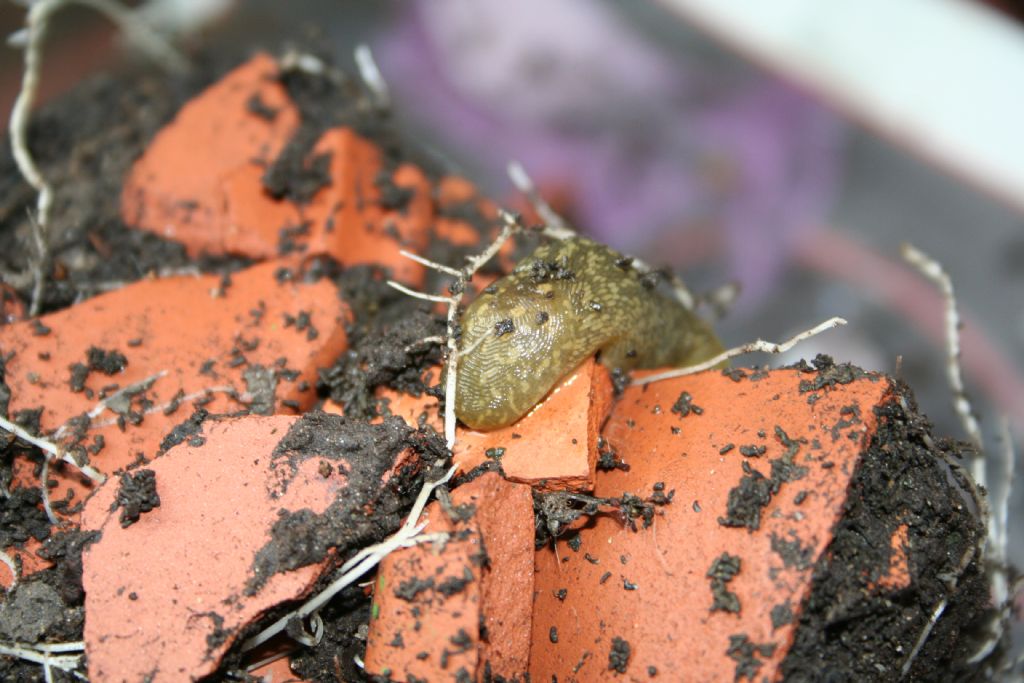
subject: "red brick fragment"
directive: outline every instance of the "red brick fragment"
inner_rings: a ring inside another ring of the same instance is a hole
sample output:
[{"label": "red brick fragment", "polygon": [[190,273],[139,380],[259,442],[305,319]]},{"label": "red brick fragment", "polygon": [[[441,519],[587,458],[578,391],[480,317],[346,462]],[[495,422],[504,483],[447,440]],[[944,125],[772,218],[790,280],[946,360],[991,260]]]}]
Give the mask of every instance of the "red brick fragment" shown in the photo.
[{"label": "red brick fragment", "polygon": [[[533,522],[532,497],[529,487],[505,481],[497,473],[488,473],[452,491],[452,506],[467,519],[454,523],[437,502],[430,505],[425,513],[430,522],[425,532],[446,531],[455,534],[439,553],[426,545],[394,552],[382,564],[377,579],[366,659],[367,671],[402,680],[414,675],[434,680],[455,680],[461,670],[481,681],[485,669],[510,680],[525,673],[529,657],[531,608],[528,599],[533,587]],[[480,626],[486,628],[487,640],[480,639]]]},{"label": "red brick fragment", "polygon": [[83,583],[86,593],[85,643],[92,680],[163,681],[195,680],[213,672],[225,652],[248,625],[276,605],[305,596],[324,568],[324,562],[267,574],[263,568],[279,566],[281,550],[270,544],[285,512],[318,515],[346,495],[351,468],[367,465],[335,452],[305,452],[293,458],[290,451],[279,452],[278,445],[299,418],[287,416],[248,416],[204,425],[199,441],[180,444],[146,466],[154,476],[160,504],[126,527],[113,505],[122,482],[112,478],[89,500],[82,518],[83,529],[100,531],[102,535],[83,555]]},{"label": "red brick fragment", "polygon": [[[196,399],[214,399],[204,407],[211,413],[250,410],[261,413],[301,412],[315,401],[316,368],[330,363],[345,347],[344,318],[349,314],[334,285],[326,280],[310,283],[278,279],[285,262],[269,262],[232,275],[228,284],[215,276],[181,277],[142,281],[37,320],[48,332],[42,335],[35,321],[0,327],[0,352],[13,354],[6,364],[5,380],[11,391],[10,413],[39,408],[42,433],[51,435],[69,420],[95,409],[102,400],[131,385],[148,382],[148,386],[97,414],[78,435],[81,446],[91,449],[93,466],[108,473],[132,463],[141,455],[152,459],[168,432],[191,416]],[[88,487],[82,477],[67,467],[50,472],[59,483],[51,497],[61,499],[69,487],[77,499]],[[17,478],[27,485],[36,480],[31,463],[22,462],[17,468]],[[76,432],[68,430],[63,444]]]},{"label": "red brick fragment", "polygon": [[[461,426],[457,428],[454,456],[460,473],[468,472],[491,459],[499,460],[504,473],[510,480],[529,484],[541,490],[568,490],[589,491],[593,489],[600,431],[612,405],[612,386],[607,368],[591,358],[585,361],[528,414],[510,426],[489,431],[476,431]],[[440,432],[443,428],[443,415],[439,415],[436,399],[428,396],[416,397],[383,388],[378,394],[389,401],[389,410],[414,427],[422,414],[426,415],[427,422]]]},{"label": "red brick fragment", "polygon": [[272,449],[298,418],[286,416],[262,417],[253,416],[211,425],[201,433],[206,442],[200,446],[180,445],[146,467],[155,473],[160,505],[126,528],[121,527],[118,512],[111,509],[120,482],[112,478],[88,501],[82,521],[84,529],[101,531],[103,537],[83,554],[83,583],[86,593],[85,643],[92,680],[157,681],[190,681],[212,672],[241,629],[272,606],[304,595],[322,570],[317,564],[272,576],[254,595],[247,592],[256,553],[267,543],[279,510],[309,509],[320,514],[345,487],[345,477],[337,471],[328,479],[320,475],[316,458],[306,460],[282,496],[274,497],[277,476],[270,466]]},{"label": "red brick fragment", "polygon": [[[273,235],[266,235],[267,228],[258,224],[230,224],[222,183],[245,168],[250,176],[258,177],[267,163],[279,153],[298,125],[298,112],[277,80],[278,66],[270,56],[258,53],[248,62],[237,68],[184,106],[171,124],[160,131],[126,177],[122,198],[122,215],[126,223],[183,243],[193,257],[200,254],[246,253],[258,234],[276,246],[276,232],[281,226],[273,226]],[[265,257],[277,252],[260,249],[253,257]],[[262,205],[274,206],[275,200],[263,194]],[[271,115],[255,111],[251,103],[260,103],[260,112],[275,112]]]},{"label": "red brick fragment", "polygon": [[[755,651],[757,679],[773,680],[792,640],[800,606],[810,590],[812,568],[831,540],[832,529],[842,513],[848,483],[877,422],[872,409],[891,393],[890,382],[862,379],[824,391],[812,405],[798,390],[801,372],[784,369],[740,384],[716,371],[625,390],[603,432],[629,470],[598,471],[595,495],[614,498],[628,492],[644,497],[675,494],[672,502],[659,508],[650,528],[630,531],[616,515],[603,515],[580,531],[576,549],[560,539],[557,554],[548,546],[537,552],[531,671],[534,680],[648,680],[648,666],[666,676],[684,675],[695,680],[733,680],[738,661],[728,655],[732,636],[743,633]],[[771,477],[772,463],[795,447],[791,462],[800,469],[758,512],[756,528],[724,526],[730,493],[744,478],[744,464],[765,477]],[[709,574],[720,560],[719,577],[730,576],[730,565],[739,571],[716,586]],[[855,421],[850,405],[860,408]]]}]

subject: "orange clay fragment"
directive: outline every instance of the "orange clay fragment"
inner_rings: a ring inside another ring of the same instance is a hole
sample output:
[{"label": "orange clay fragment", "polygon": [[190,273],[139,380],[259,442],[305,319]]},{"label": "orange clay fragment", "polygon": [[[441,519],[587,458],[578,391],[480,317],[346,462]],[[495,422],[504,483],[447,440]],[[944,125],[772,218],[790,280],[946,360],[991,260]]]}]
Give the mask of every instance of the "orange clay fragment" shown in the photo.
[{"label": "orange clay fragment", "polygon": [[[415,676],[436,680],[454,679],[463,669],[471,680],[483,680],[485,670],[509,680],[527,670],[530,647],[531,606],[528,598],[533,588],[533,511],[530,487],[505,481],[497,473],[488,473],[451,491],[453,506],[468,518],[455,523],[435,501],[424,513],[430,523],[424,532],[447,531],[456,534],[439,552],[426,545],[398,550],[383,560],[376,582],[366,656],[367,671],[403,681]],[[487,639],[479,639],[480,627],[486,628]]]},{"label": "orange clay fragment", "polygon": [[264,571],[276,565],[280,550],[273,545],[274,531],[286,513],[320,514],[345,494],[349,483],[345,471],[360,464],[334,452],[290,460],[275,449],[300,417],[296,416],[249,416],[204,424],[198,439],[178,445],[146,466],[154,475],[159,505],[125,528],[113,506],[121,482],[112,478],[89,500],[82,518],[83,529],[103,534],[83,554],[83,583],[87,616],[84,634],[91,680],[163,682],[197,680],[215,671],[222,656],[243,634],[245,628],[275,606],[301,598],[310,591],[329,560],[282,571]]},{"label": "orange clay fragment", "polygon": [[[95,409],[97,414],[79,435],[79,443],[90,450],[93,467],[108,474],[142,457],[156,456],[167,433],[192,415],[196,399],[213,399],[203,405],[211,414],[247,408],[259,413],[296,413],[310,408],[315,400],[316,368],[326,366],[346,348],[344,321],[349,312],[331,281],[311,283],[278,280],[283,261],[271,261],[232,275],[228,284],[216,276],[180,277],[141,281],[47,316],[31,321],[0,327],[0,350],[13,356],[6,363],[5,381],[11,390],[10,413],[41,408],[39,420],[43,434],[50,434],[74,418]],[[73,505],[93,487],[69,465],[51,469],[50,477],[59,483],[51,497],[61,500],[71,488]],[[15,463],[15,480],[25,486],[37,486],[32,462],[19,458]],[[130,396],[115,397],[116,391],[137,385]],[[96,409],[102,400],[115,396],[109,409]]]},{"label": "orange clay fragment", "polygon": [[[328,182],[304,205],[270,195],[263,186],[263,174],[298,127],[298,112],[277,80],[278,66],[269,56],[260,54],[187,103],[170,124],[161,130],[128,175],[122,197],[122,215],[126,223],[183,243],[191,256],[237,254],[260,260],[288,254],[329,255],[344,265],[378,264],[390,268],[395,279],[415,285],[422,281],[424,267],[400,255],[400,249],[422,252],[435,217],[431,185],[423,171],[408,162],[386,170],[380,147],[345,127],[324,132],[309,157],[328,156]],[[451,221],[451,230],[472,230],[458,221]],[[395,188],[391,197],[385,197],[381,187]]]},{"label": "orange clay fragment", "polygon": [[[244,253],[265,242],[275,245],[280,226],[241,225],[229,223],[222,184],[227,178],[245,169],[255,176],[279,153],[298,126],[299,115],[282,85],[277,82],[278,66],[270,56],[261,52],[191,100],[180,110],[174,120],[158,133],[126,177],[122,194],[122,216],[126,224],[138,227],[184,244],[192,257],[202,254]],[[255,114],[249,104],[259,101],[263,110],[276,112],[271,116]],[[277,252],[256,248],[253,257],[265,257]],[[263,204],[273,206],[274,201],[265,194]]]},{"label": "orange clay fragment", "polygon": [[[739,384],[717,371],[626,389],[603,432],[629,470],[598,471],[595,495],[615,498],[627,490],[640,496],[674,495],[671,503],[660,507],[651,527],[633,533],[616,517],[605,514],[579,531],[579,545],[559,540],[557,554],[548,546],[538,551],[530,675],[536,680],[639,681],[656,674],[706,681],[731,681],[738,677],[739,657],[756,670],[755,680],[774,680],[790,646],[802,603],[810,591],[812,567],[827,547],[843,509],[848,484],[877,421],[872,409],[889,397],[892,385],[876,376],[833,387],[811,405],[798,390],[800,371],[780,370]],[[747,479],[772,478],[773,469],[788,458],[793,467],[762,507],[749,507],[748,527],[724,525],[731,492]]]},{"label": "orange clay fragment", "polygon": [[[484,432],[458,426],[454,454],[458,474],[468,472],[492,459],[499,462],[506,477],[513,481],[530,484],[539,490],[562,490],[589,491],[593,489],[600,431],[612,406],[612,387],[609,373],[604,366],[589,357],[528,414],[511,426]],[[428,396],[415,397],[384,389],[378,395],[388,398],[390,411],[414,427],[422,414],[439,431],[442,426],[442,418],[438,416],[436,400]]]},{"label": "orange clay fragment", "polygon": [[909,526],[905,524],[900,524],[893,533],[890,541],[891,557],[886,571],[875,584],[877,588],[887,592],[895,592],[910,586],[911,580],[908,552],[909,536]]}]

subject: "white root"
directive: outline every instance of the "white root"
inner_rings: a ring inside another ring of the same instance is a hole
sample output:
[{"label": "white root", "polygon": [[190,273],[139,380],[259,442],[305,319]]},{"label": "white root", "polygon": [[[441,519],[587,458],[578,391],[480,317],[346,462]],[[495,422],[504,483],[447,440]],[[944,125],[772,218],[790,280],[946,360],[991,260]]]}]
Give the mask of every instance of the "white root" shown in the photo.
[{"label": "white root", "polygon": [[0,416],[0,427],[24,441],[41,449],[51,457],[59,459],[73,466],[96,483],[102,483],[107,479],[105,475],[86,464],[80,464],[68,453],[64,451],[56,444],[49,440],[34,436],[18,425]]},{"label": "white root", "polygon": [[[409,288],[397,282],[389,280],[388,285],[414,298],[447,305],[447,329],[445,339],[447,349],[444,428],[446,445],[449,450],[455,446],[456,433],[455,398],[458,360],[460,353],[465,353],[458,348],[454,332],[460,303],[467,284],[473,275],[492,258],[497,254],[512,234],[520,229],[517,219],[507,212],[499,211],[504,226],[496,239],[484,250],[476,256],[468,257],[466,267],[460,270],[434,262],[406,251],[400,252],[406,257],[429,268],[456,278],[452,291],[457,292],[450,296],[444,296],[424,293]],[[420,344],[428,340],[420,340]]]},{"label": "white root", "polygon": [[38,664],[43,667],[45,680],[52,681],[51,667],[72,674],[77,678],[84,681],[89,679],[76,670],[81,666],[84,649],[84,642],[74,642],[51,644],[29,644],[0,642],[0,655],[4,656],[13,657]]},{"label": "white root", "polygon": [[427,523],[420,523],[420,516],[435,489],[447,483],[457,469],[453,466],[438,480],[424,483],[402,527],[394,534],[380,543],[364,548],[343,564],[339,571],[340,576],[322,591],[295,610],[285,615],[243,643],[241,651],[248,651],[264,643],[285,629],[293,619],[304,619],[316,612],[338,593],[381,562],[390,553],[400,548],[411,547],[424,542],[442,542],[449,537],[445,533],[427,534],[421,533]]},{"label": "white root", "polygon": [[[995,608],[987,627],[989,636],[966,662],[973,664],[981,662],[993,652],[1003,637],[1010,612],[1009,589],[1009,569],[1007,565],[1008,521],[1009,500],[1013,486],[1015,455],[1008,422],[1004,417],[1001,427],[1001,438],[1004,448],[1002,459],[1003,470],[999,490],[991,494],[992,503],[978,491],[979,487],[989,488],[982,429],[966,394],[961,367],[960,329],[962,325],[952,280],[940,262],[910,244],[903,244],[901,250],[902,258],[937,287],[944,303],[947,381],[953,398],[953,406],[963,428],[976,450],[971,459],[971,474],[974,482],[968,482],[982,521],[986,527],[986,535],[979,543],[978,553],[987,560],[991,595]],[[936,615],[923,634],[914,653],[922,646],[937,618]],[[911,658],[904,667],[904,672],[908,669]]]},{"label": "white root", "polygon": [[[116,401],[128,394],[136,393],[147,390],[150,387],[159,379],[166,375],[167,371],[163,370],[140,381],[128,385],[99,401],[86,415],[90,423],[107,409]],[[56,442],[60,441],[66,433],[68,429],[68,423],[62,425],[53,433],[52,440]]]},{"label": "white root", "polygon": [[79,4],[92,8],[109,18],[133,43],[152,56],[164,67],[174,72],[184,72],[188,67],[187,61],[129,9],[109,0],[38,0],[29,7],[26,18],[26,26],[10,38],[9,42],[24,47],[24,67],[21,86],[12,109],[9,124],[9,132],[14,160],[23,177],[37,193],[36,215],[30,217],[37,258],[31,265],[34,283],[29,313],[33,317],[39,314],[46,280],[45,267],[49,259],[50,219],[54,196],[52,187],[45,179],[28,146],[28,129],[31,110],[38,92],[41,70],[43,44],[50,20],[57,11],[71,4]]},{"label": "white root", "polygon": [[915,644],[901,668],[901,678],[906,676],[939,619],[944,612],[948,601],[944,597],[936,606],[926,623],[925,627],[919,635]]},{"label": "white root", "polygon": [[972,664],[982,661],[992,653],[1002,639],[1010,613],[1009,567],[1007,563],[1008,545],[1009,502],[1012,491],[1016,456],[1008,419],[1001,419],[1000,440],[1003,446],[1002,462],[1003,466],[1002,481],[998,491],[991,491],[992,500],[989,521],[987,525],[987,556],[990,562],[990,590],[993,602],[996,608],[987,625],[988,637],[967,661]]},{"label": "white root", "polygon": [[542,196],[520,162],[513,160],[507,164],[507,173],[514,186],[526,197],[545,224],[544,233],[549,236],[556,239],[566,239],[576,236],[575,232],[560,215],[550,205]]},{"label": "white root", "polygon": [[743,345],[729,349],[702,363],[687,367],[679,368],[638,379],[633,380],[632,385],[643,385],[667,379],[689,375],[708,370],[729,359],[750,353],[758,352],[774,354],[784,353],[799,343],[830,329],[847,324],[845,319],[838,317],[833,317],[808,330],[802,332],[782,343],[774,343],[759,339]]},{"label": "white root", "polygon": [[354,51],[354,58],[357,68],[362,79],[372,94],[374,101],[374,105],[378,110],[385,111],[389,110],[391,105],[391,98],[388,86],[381,73],[370,49],[366,44],[359,44]]},{"label": "white root", "polygon": [[50,459],[44,457],[40,475],[40,484],[41,494],[44,510],[51,525],[59,528],[60,522],[53,510],[49,495],[49,488],[48,484]]},{"label": "white root", "polygon": [[[947,351],[946,373],[948,382],[953,395],[954,407],[968,436],[980,452],[984,449],[981,429],[965,391],[960,363],[960,343],[959,332],[961,325],[961,320],[957,310],[957,304],[951,279],[939,262],[908,243],[904,243],[901,248],[902,256],[906,262],[913,266],[924,276],[937,286],[945,304],[945,332]],[[984,486],[984,477],[977,480]]]}]

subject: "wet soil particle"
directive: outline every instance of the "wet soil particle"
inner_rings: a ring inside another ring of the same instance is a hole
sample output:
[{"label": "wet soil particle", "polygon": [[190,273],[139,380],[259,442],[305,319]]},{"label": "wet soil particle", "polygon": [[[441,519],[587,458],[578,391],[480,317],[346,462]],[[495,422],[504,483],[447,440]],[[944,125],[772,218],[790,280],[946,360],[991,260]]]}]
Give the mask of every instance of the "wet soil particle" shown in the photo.
[{"label": "wet soil particle", "polygon": [[746,527],[752,532],[760,528],[761,510],[770,503],[773,491],[774,483],[744,461],[742,465],[744,473],[738,485],[730,490],[728,498],[726,516],[718,518],[718,523],[723,526],[730,527]]},{"label": "wet soil particle", "polygon": [[872,381],[877,381],[880,376],[876,373],[869,373],[849,363],[836,364],[830,356],[823,354],[818,354],[809,365],[803,360],[793,366],[803,372],[817,374],[813,379],[801,380],[799,384],[799,392],[804,393],[813,392],[839,385],[849,384],[858,379],[866,378]]},{"label": "wet soil particle", "polygon": [[791,605],[788,600],[786,602],[773,606],[770,615],[773,630],[780,628],[791,623],[794,617]]},{"label": "wet soil particle", "polygon": [[[617,513],[624,524],[633,531],[637,531],[636,519],[642,519],[645,530],[651,525],[657,508],[672,502],[675,492],[671,491],[665,494],[663,483],[660,488],[656,486],[651,496],[644,498],[627,492],[618,498],[601,498],[583,494],[563,491],[545,492],[534,490],[535,545],[538,549],[557,538],[574,522],[583,516],[592,517],[598,514]],[[578,551],[579,536],[575,535],[568,540],[569,546]]]},{"label": "wet soil particle", "polygon": [[[955,458],[961,445],[931,438],[929,422],[918,414],[910,389],[897,384],[891,401],[875,409],[879,424],[850,484],[844,515],[834,531],[833,541],[814,568],[811,593],[802,608],[792,647],[780,667],[786,681],[851,681],[899,679],[905,659],[914,647],[936,605],[946,599],[947,606],[904,679],[911,680],[959,681],[976,679],[979,670],[965,662],[978,646],[976,637],[988,611],[988,587],[982,569],[974,559],[960,572],[960,562],[976,548],[985,531],[955,486],[950,485],[951,472],[944,458]],[[881,568],[889,567],[892,534],[900,525],[907,525],[910,585],[895,595],[875,588]]]},{"label": "wet soil particle", "polygon": [[692,413],[696,415],[703,415],[703,410],[700,406],[693,404],[693,398],[689,392],[683,391],[671,408],[671,412],[677,414],[681,417],[685,417]]},{"label": "wet soil particle", "polygon": [[408,580],[400,582],[398,586],[394,589],[395,596],[406,601],[410,602],[414,601],[419,594],[431,589],[435,588],[435,582],[433,577],[428,577],[425,579],[414,577]]},{"label": "wet soil particle", "polygon": [[[37,553],[40,557],[54,565],[33,575],[48,582],[57,589],[65,603],[70,607],[77,608],[83,606],[85,594],[82,585],[82,555],[85,548],[100,538],[99,532],[87,532],[74,530],[58,532],[47,539]],[[69,640],[82,640],[80,631],[67,638]]]},{"label": "wet soil particle", "polygon": [[162,454],[171,448],[189,439],[197,436],[202,430],[203,421],[204,423],[211,415],[202,407],[196,407],[192,415],[187,418],[181,423],[172,429],[165,437],[160,444],[158,453]]},{"label": "wet soil particle", "polygon": [[90,370],[100,372],[108,376],[112,376],[121,371],[127,366],[127,359],[124,354],[116,350],[107,350],[95,347],[90,347],[87,352],[88,365]]},{"label": "wet soil particle", "polygon": [[[11,392],[5,381],[6,377],[6,362],[13,356],[13,352],[6,356],[0,348],[0,415],[7,416],[9,411],[9,405],[11,396]],[[13,441],[13,437],[6,435],[0,435],[0,438],[9,437],[9,441]]]},{"label": "wet soil particle", "polygon": [[620,637],[616,636],[612,638],[611,649],[609,653],[609,658],[608,669],[616,672],[622,674],[626,673],[631,655],[631,648],[628,642]]},{"label": "wet soil particle", "polygon": [[800,539],[795,536],[788,540],[781,537],[773,532],[770,538],[772,550],[782,559],[784,567],[804,570],[810,566],[814,549],[809,545],[805,547],[801,545]]},{"label": "wet soil particle", "polygon": [[447,598],[462,592],[466,586],[473,582],[474,578],[470,569],[466,566],[462,576],[451,576],[446,578],[437,585],[437,592]]},{"label": "wet soil particle", "polygon": [[21,546],[30,538],[42,541],[49,537],[51,531],[50,523],[42,506],[42,497],[39,489],[18,487],[5,496],[0,496],[0,548],[6,548],[12,545]]},{"label": "wet soil particle", "polygon": [[598,458],[596,468],[601,471],[610,471],[614,470],[629,471],[631,466],[621,460],[617,452],[611,444],[606,441],[603,437],[599,437],[598,444]]},{"label": "wet soil particle", "polygon": [[722,370],[722,375],[727,377],[738,383],[747,378],[747,373],[741,368],[728,368]]},{"label": "wet soil particle", "polygon": [[[747,461],[742,461],[743,475],[738,485],[731,489],[728,497],[726,516],[717,518],[720,525],[730,527],[746,527],[752,532],[760,528],[761,512],[770,502],[773,496],[779,493],[782,484],[799,480],[806,476],[808,471],[806,467],[795,463],[795,457],[799,452],[802,442],[790,439],[782,429],[776,426],[776,435],[787,450],[781,457],[770,460],[770,477],[766,477],[758,471],[752,468]],[[761,457],[768,449],[764,446],[740,446],[740,453],[747,457]]]},{"label": "wet soil particle", "polygon": [[742,677],[753,681],[764,662],[757,655],[767,658],[773,654],[777,646],[773,643],[766,643],[760,644],[750,641],[747,634],[735,634],[730,636],[730,642],[726,654],[736,662],[736,666],[734,674],[734,681],[739,681]]},{"label": "wet soil particle", "polygon": [[739,556],[735,556],[725,552],[714,560],[706,575],[710,580],[713,601],[710,612],[725,611],[731,613],[738,614],[741,609],[740,601],[737,595],[727,589],[727,585],[741,570],[741,560]]},{"label": "wet soil particle", "polygon": [[120,525],[124,528],[130,526],[139,520],[142,513],[148,512],[160,506],[160,500],[157,490],[156,476],[154,470],[145,469],[130,473],[126,473],[121,476],[116,498],[111,510],[122,509],[119,518]]}]

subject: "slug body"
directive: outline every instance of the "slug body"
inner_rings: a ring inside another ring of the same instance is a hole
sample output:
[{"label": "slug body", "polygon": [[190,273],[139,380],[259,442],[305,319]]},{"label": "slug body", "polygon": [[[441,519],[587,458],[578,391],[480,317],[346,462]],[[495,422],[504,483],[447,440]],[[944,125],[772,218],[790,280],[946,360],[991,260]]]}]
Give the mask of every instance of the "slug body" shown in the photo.
[{"label": "slug body", "polygon": [[461,320],[462,336],[456,391],[456,416],[473,429],[493,429],[513,423],[533,408],[563,377],[585,359],[599,351],[605,367],[627,369],[688,365],[700,362],[722,352],[722,346],[708,325],[677,301],[655,291],[651,277],[635,269],[628,258],[603,245],[585,238],[575,237],[543,245],[516,266],[513,272],[486,289],[466,310]]}]

